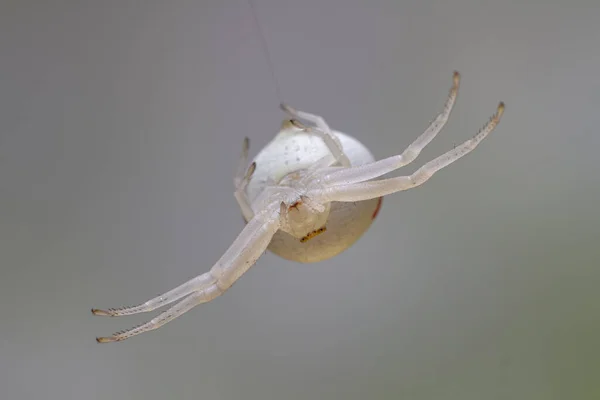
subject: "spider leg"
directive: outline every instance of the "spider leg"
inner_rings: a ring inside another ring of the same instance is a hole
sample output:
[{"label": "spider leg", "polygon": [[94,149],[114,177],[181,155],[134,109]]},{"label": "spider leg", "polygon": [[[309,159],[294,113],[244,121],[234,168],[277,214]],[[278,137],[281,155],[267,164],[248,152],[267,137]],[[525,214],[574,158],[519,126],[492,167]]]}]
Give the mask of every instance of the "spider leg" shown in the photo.
[{"label": "spider leg", "polygon": [[325,169],[333,168],[336,169],[341,168],[345,168],[343,167],[331,167],[331,166],[337,162],[335,158],[330,154],[327,155],[319,159],[307,168],[308,170],[313,172]]},{"label": "spider leg", "polygon": [[237,190],[239,188],[246,174],[247,168],[249,148],[249,138],[245,137],[243,142],[242,151],[240,155],[236,172],[234,179],[234,185]]},{"label": "spider leg", "polygon": [[245,189],[256,167],[255,162],[246,169],[247,161],[248,163],[249,137],[244,139],[242,150],[239,161],[238,166],[234,180],[234,184],[235,188],[234,195],[242,212],[244,218],[247,222],[253,217],[254,213],[246,194]]},{"label": "spider leg", "polygon": [[311,132],[314,132],[320,135],[335,158],[343,167],[348,167],[352,164],[343,150],[343,147],[338,137],[334,135],[330,128],[323,118],[319,116],[305,112],[297,110],[285,104],[281,104],[281,109],[294,117],[308,121],[316,125],[317,129],[309,128]]},{"label": "spider leg", "polygon": [[197,305],[210,300],[218,295],[214,285],[208,288],[212,290],[204,290],[197,292],[183,300],[159,315],[152,320],[128,330],[121,331],[117,332],[110,336],[106,337],[97,337],[96,339],[98,343],[105,343],[121,341],[144,332],[156,329],[179,316],[188,311]]},{"label": "spider leg", "polygon": [[192,279],[172,290],[154,298],[149,300],[142,304],[136,306],[116,308],[106,309],[108,310],[92,309],[92,313],[95,315],[104,316],[121,316],[130,315],[152,311],[156,309],[174,302],[192,293],[200,290],[214,283],[215,279],[207,272]]},{"label": "spider leg", "polygon": [[489,133],[493,131],[499,122],[504,112],[504,103],[501,102],[498,106],[496,114],[494,114],[486,125],[481,129],[477,135],[451,150],[435,159],[425,164],[410,176],[403,176],[375,181],[356,183],[344,185],[344,184],[323,189],[318,189],[311,195],[320,202],[327,201],[354,202],[376,198],[397,192],[413,188],[422,184],[428,180],[434,173],[459,159],[473,150]]},{"label": "spider leg", "polygon": [[[169,297],[169,303],[189,294],[189,296],[149,321],[131,329],[118,332],[108,337],[98,337],[97,341],[101,343],[120,341],[147,331],[153,330],[180,316],[199,304],[208,302],[221,295],[228,289],[253,265],[266,249],[273,236],[280,226],[280,214],[284,213],[287,209],[284,203],[274,202],[253,217],[228,249],[210,271],[193,279],[160,297]],[[124,314],[97,313],[97,315],[126,315]],[[133,307],[120,310],[131,310],[136,309],[140,312],[144,311]],[[161,305],[168,304],[164,301]]]},{"label": "spider leg", "polygon": [[338,168],[334,170],[326,171],[325,170],[321,180],[325,183],[329,183],[334,185],[361,182],[381,176],[404,166],[415,160],[423,149],[429,144],[442,129],[447,122],[456,100],[460,83],[460,74],[454,71],[453,80],[453,84],[443,109],[424,132],[399,155],[392,156],[375,162],[349,168]]}]

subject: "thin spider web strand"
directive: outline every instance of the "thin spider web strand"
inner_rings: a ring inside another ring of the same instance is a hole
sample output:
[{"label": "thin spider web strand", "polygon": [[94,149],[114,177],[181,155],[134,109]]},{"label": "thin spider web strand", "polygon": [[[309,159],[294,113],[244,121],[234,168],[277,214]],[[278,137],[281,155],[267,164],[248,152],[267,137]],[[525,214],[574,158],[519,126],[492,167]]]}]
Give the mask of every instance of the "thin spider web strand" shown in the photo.
[{"label": "thin spider web strand", "polygon": [[265,56],[267,60],[268,67],[272,76],[274,83],[277,98],[280,104],[283,103],[283,99],[272,61],[268,47],[268,44],[262,30],[255,6],[252,0],[248,0],[251,10],[253,16],[255,21],[257,30],[263,51]]}]

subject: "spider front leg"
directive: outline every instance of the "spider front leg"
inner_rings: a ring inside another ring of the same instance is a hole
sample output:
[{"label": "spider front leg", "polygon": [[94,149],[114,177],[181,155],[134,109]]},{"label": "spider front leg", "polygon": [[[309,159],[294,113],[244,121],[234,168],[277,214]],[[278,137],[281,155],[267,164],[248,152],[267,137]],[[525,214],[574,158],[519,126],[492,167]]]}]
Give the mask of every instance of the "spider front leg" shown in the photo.
[{"label": "spider front leg", "polygon": [[[428,180],[436,172],[461,158],[472,151],[487,135],[493,131],[498,124],[504,112],[504,103],[500,102],[496,113],[477,135],[439,157],[425,164],[410,176],[404,176],[376,181],[372,181],[348,184],[341,184],[319,189],[315,189],[314,193],[307,194],[313,197],[320,202],[330,201],[349,202],[361,201],[376,198],[397,192],[413,188],[422,184]],[[366,180],[370,177],[362,177]]]},{"label": "spider front leg", "polygon": [[187,282],[175,289],[151,300],[139,306],[105,310],[92,309],[94,315],[116,316],[127,315],[150,311],[156,308],[173,302],[187,296],[184,300],[176,304],[148,322],[128,330],[118,332],[108,337],[98,337],[97,341],[101,343],[121,341],[144,332],[156,329],[185,313],[197,305],[208,302],[222,294],[229,288],[253,265],[266,249],[273,236],[280,226],[280,215],[286,212],[287,208],[283,203],[274,202],[270,204],[252,218],[228,249],[210,271]]},{"label": "spider front leg", "polygon": [[436,136],[443,128],[448,120],[456,100],[458,93],[460,82],[460,74],[455,70],[453,77],[453,84],[443,109],[431,123],[427,129],[412,143],[400,154],[368,164],[353,167],[344,169],[338,168],[326,171],[322,178],[322,182],[335,185],[356,183],[375,178],[400,168],[410,163],[416,159],[420,153]]},{"label": "spider front leg", "polygon": [[311,132],[315,132],[321,136],[330,151],[343,168],[351,166],[350,160],[344,152],[343,147],[338,137],[334,135],[330,128],[323,118],[320,116],[297,110],[285,104],[281,104],[281,109],[294,117],[308,121],[316,125],[317,129],[309,128]]}]

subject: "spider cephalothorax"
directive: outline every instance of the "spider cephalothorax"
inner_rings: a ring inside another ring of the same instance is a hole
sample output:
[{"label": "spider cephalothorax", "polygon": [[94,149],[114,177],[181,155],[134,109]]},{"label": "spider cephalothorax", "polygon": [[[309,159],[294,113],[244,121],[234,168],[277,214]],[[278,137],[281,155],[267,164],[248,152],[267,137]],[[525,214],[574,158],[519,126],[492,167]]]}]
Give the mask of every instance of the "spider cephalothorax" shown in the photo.
[{"label": "spider cephalothorax", "polygon": [[[159,327],[198,305],[212,300],[223,293],[250,268],[267,248],[284,258],[301,262],[314,262],[333,257],[351,246],[369,227],[380,209],[382,196],[416,187],[427,181],[434,173],[469,153],[497,126],[504,111],[504,103],[499,103],[496,113],[475,136],[439,157],[425,164],[411,175],[378,180],[373,180],[412,162],[429,142],[439,133],[447,121],[457,96],[460,76],[456,71],[453,78],[453,85],[443,110],[423,133],[401,154],[376,161],[366,147],[349,135],[331,130],[322,117],[281,106],[295,119],[285,120],[278,135],[259,153],[247,168],[249,140],[245,138],[239,167],[234,180],[236,198],[247,224],[232,244],[210,270],[166,293],[137,306],[106,310],[92,309],[95,315],[119,316],[147,312],[177,301],[181,301],[145,324],[110,336],[97,338],[99,342],[119,341]],[[311,122],[313,126],[302,125],[297,118]]]}]

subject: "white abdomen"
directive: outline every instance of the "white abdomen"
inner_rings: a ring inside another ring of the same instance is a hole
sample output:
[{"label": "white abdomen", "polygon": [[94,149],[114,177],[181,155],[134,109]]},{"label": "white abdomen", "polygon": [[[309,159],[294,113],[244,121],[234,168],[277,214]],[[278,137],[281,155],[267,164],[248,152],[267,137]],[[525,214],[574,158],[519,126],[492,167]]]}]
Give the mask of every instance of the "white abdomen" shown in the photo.
[{"label": "white abdomen", "polygon": [[[277,231],[267,249],[286,259],[305,263],[321,261],[337,255],[355,243],[370,226],[378,211],[381,204],[381,197],[367,201],[342,203],[338,202],[332,203],[329,217],[326,224],[326,231],[303,243],[298,239],[282,231]],[[246,189],[249,200],[253,201],[269,182],[277,182],[284,176],[294,171],[306,168],[330,153],[321,138],[313,134],[302,132],[287,133],[282,131],[255,157],[256,169]],[[343,133],[334,131],[335,135],[340,139],[345,153],[350,160],[353,166],[373,162],[374,158],[368,149],[357,140]]]}]

